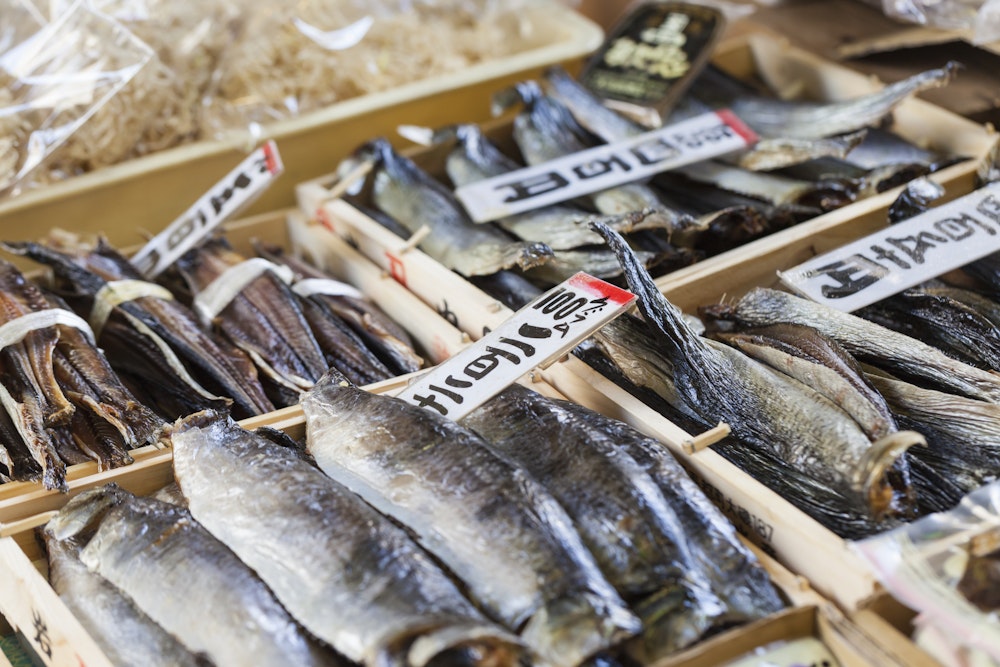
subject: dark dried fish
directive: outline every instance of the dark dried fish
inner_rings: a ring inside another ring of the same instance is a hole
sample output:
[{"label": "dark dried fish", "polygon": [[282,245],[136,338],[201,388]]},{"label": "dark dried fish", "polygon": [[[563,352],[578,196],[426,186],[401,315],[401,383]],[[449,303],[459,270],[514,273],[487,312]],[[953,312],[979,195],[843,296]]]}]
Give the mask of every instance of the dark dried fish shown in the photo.
[{"label": "dark dried fish", "polygon": [[[245,285],[220,312],[214,323],[232,343],[245,352],[254,362],[273,403],[284,406],[296,403],[300,392],[307,390],[321,377],[328,367],[321,350],[303,314],[297,297],[283,280],[270,271],[265,271]],[[215,237],[177,260],[177,267],[195,298],[230,268],[243,263],[245,258],[233,251],[223,239]]]},{"label": "dark dried fish", "polygon": [[[649,326],[653,327],[666,367],[656,381],[656,391],[692,418],[710,427],[722,420],[731,426],[735,435],[749,446],[763,448],[843,495],[855,511],[867,512],[874,518],[912,515],[915,500],[909,483],[905,460],[898,460],[905,448],[920,441],[915,434],[880,441],[874,445],[848,414],[821,395],[797,381],[774,372],[732,348],[701,338],[687,326],[679,311],[661,295],[646,271],[639,266],[619,235],[595,225],[618,254],[631,290],[639,296],[639,306]],[[615,322],[598,332],[597,339],[630,380],[646,387],[653,384],[647,374],[633,373],[637,358],[649,365],[645,350],[636,349],[633,342],[615,336],[625,325],[612,328]]]},{"label": "dark dried fish", "polygon": [[[701,535],[687,532],[692,516],[707,510],[709,516],[697,521],[697,534],[704,531],[721,518],[689,480],[685,490],[693,494],[688,499],[671,488],[669,501],[645,468],[649,468],[661,482],[667,476],[673,488],[686,476],[676,462],[668,461],[669,454],[656,459],[659,444],[621,424],[572,403],[548,399],[519,385],[513,385],[466,417],[462,423],[483,436],[498,453],[528,471],[546,487],[566,509],[608,579],[629,602],[644,609],[644,658],[653,660],[697,641],[713,628],[766,616],[783,606],[762,570],[756,574],[763,584],[751,606],[741,599],[736,608],[718,597],[716,590],[725,597],[737,584],[729,579],[753,569],[754,560],[730,531],[714,536],[725,538],[709,552],[702,552]],[[630,450],[635,450],[648,466],[632,458]],[[719,559],[732,571],[718,569]]]},{"label": "dark dried fish", "polygon": [[493,454],[479,437],[443,416],[391,397],[368,394],[331,373],[303,398],[309,450],[324,471],[409,528],[427,548],[466,584],[469,595],[508,627],[519,629],[524,642],[546,662],[558,667],[574,665],[640,631],[639,623],[603,576],[573,528],[571,519],[553,498],[526,473]]},{"label": "dark dried fish", "polygon": [[888,213],[889,224],[894,224],[915,216],[928,210],[932,202],[944,196],[945,192],[944,188],[939,184],[926,178],[921,177],[910,181],[890,207]]},{"label": "dark dried fish", "polygon": [[[151,382],[159,388],[149,394],[155,399],[159,394],[174,399],[166,402],[168,417],[174,418],[208,407],[223,407],[231,398],[234,413],[239,419],[274,410],[258,380],[256,368],[246,354],[221,337],[205,332],[190,309],[153,287],[134,292],[137,298],[127,298],[127,292],[135,286],[146,286],[141,275],[123,256],[101,239],[95,248],[68,253],[34,243],[7,243],[4,247],[50,266],[85,316],[92,316],[99,303],[102,308],[107,304],[98,340],[108,352],[114,368],[140,385]],[[117,303],[116,293],[126,300]]]}]

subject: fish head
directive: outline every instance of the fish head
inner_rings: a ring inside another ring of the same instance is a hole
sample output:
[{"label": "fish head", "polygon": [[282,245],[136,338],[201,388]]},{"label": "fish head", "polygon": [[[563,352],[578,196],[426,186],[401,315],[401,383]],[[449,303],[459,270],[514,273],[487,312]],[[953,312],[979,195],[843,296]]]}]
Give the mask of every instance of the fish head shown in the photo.
[{"label": "fish head", "polygon": [[112,483],[100,487],[88,490],[74,497],[46,524],[44,531],[56,539],[61,540],[92,531],[107,511],[123,502],[131,495],[116,484]]}]

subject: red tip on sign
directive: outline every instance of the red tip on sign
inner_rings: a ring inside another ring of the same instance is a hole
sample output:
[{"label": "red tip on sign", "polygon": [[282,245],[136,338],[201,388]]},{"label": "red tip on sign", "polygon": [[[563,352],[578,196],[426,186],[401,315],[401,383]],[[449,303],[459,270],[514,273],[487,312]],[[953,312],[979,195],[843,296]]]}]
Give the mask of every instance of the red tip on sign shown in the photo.
[{"label": "red tip on sign", "polygon": [[714,112],[718,117],[744,139],[748,145],[753,145],[759,140],[759,136],[734,113],[728,109],[721,109]]},{"label": "red tip on sign", "polygon": [[611,301],[616,304],[621,305],[627,304],[636,298],[634,294],[583,272],[579,272],[571,277],[567,282],[572,286],[585,291],[601,296],[606,296]]},{"label": "red tip on sign", "polygon": [[263,146],[263,150],[266,164],[268,171],[273,175],[280,173],[283,169],[283,165],[277,152],[276,145],[272,139]]}]

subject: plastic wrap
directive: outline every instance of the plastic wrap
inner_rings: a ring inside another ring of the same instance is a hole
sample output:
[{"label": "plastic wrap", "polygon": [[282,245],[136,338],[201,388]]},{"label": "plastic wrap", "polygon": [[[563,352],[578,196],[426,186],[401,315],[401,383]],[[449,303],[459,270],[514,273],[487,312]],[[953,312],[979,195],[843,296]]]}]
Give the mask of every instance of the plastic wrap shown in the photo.
[{"label": "plastic wrap", "polygon": [[[26,3],[0,2],[4,18],[3,38],[8,46],[0,56],[0,192],[17,189],[24,179],[76,132],[130,80],[139,72],[152,56],[149,48],[114,21],[80,3],[74,4],[54,22],[39,26],[37,13]],[[8,22],[7,16],[16,16],[17,20]]]},{"label": "plastic wrap", "polygon": [[854,548],[873,568],[876,575],[888,591],[901,602],[918,612],[915,639],[945,665],[1000,665],[1000,502],[1000,482],[994,482],[966,496],[960,505],[951,511],[931,515],[898,529],[855,543]]},{"label": "plastic wrap", "polygon": [[992,42],[1000,39],[1000,0],[868,0],[869,4],[880,5],[886,15],[895,19],[942,29],[974,30],[974,43]]}]

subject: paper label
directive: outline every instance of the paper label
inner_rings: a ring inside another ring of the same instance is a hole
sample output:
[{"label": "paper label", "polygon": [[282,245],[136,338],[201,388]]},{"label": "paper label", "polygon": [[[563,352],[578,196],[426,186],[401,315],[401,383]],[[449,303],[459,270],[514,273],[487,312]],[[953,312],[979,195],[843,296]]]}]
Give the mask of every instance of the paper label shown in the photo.
[{"label": "paper label", "polygon": [[165,229],[148,242],[130,261],[147,278],[154,278],[207,236],[220,224],[245,206],[251,203],[270,186],[274,179],[283,172],[283,166],[274,140],[268,142],[252,153]]},{"label": "paper label", "polygon": [[174,296],[169,290],[158,284],[145,281],[126,279],[125,280],[109,281],[96,292],[89,320],[95,335],[99,338],[104,327],[114,308],[123,303],[145,297],[151,296],[167,300],[173,300]]},{"label": "paper label", "polygon": [[781,281],[791,289],[808,298],[844,312],[854,311],[1000,250],[1000,184],[993,183],[975,192],[812,259],[788,271],[778,273]]},{"label": "paper label", "polygon": [[418,379],[397,396],[412,404],[436,411],[457,421],[531,370],[558,359],[599,328],[625,311],[636,298],[632,293],[583,273],[577,273],[568,280],[532,301],[487,335]]},{"label": "paper label", "polygon": [[76,328],[83,333],[91,344],[95,344],[96,340],[89,324],[73,312],[57,308],[52,308],[27,313],[7,322],[0,326],[0,349],[19,343],[31,332],[60,325]]},{"label": "paper label", "polygon": [[725,664],[725,667],[839,667],[840,663],[831,653],[829,649],[819,640],[813,637],[804,637],[796,639],[782,641],[757,649],[754,653]]},{"label": "paper label", "polygon": [[293,291],[301,297],[306,298],[315,294],[331,296],[342,296],[351,297],[357,299],[365,299],[364,295],[354,287],[345,283],[333,279],[315,278],[299,280],[293,287]]},{"label": "paper label", "polygon": [[287,266],[275,264],[263,258],[250,258],[238,264],[231,266],[218,276],[193,298],[192,308],[206,326],[210,325],[213,319],[234,300],[248,284],[265,273],[270,272],[286,283],[292,283],[293,271]]},{"label": "paper label", "polygon": [[744,149],[756,142],[757,136],[730,111],[722,110],[700,115],[684,121],[617,142],[595,147],[540,164],[464,185],[454,192],[475,222],[494,220],[642,179],[663,171]]}]

